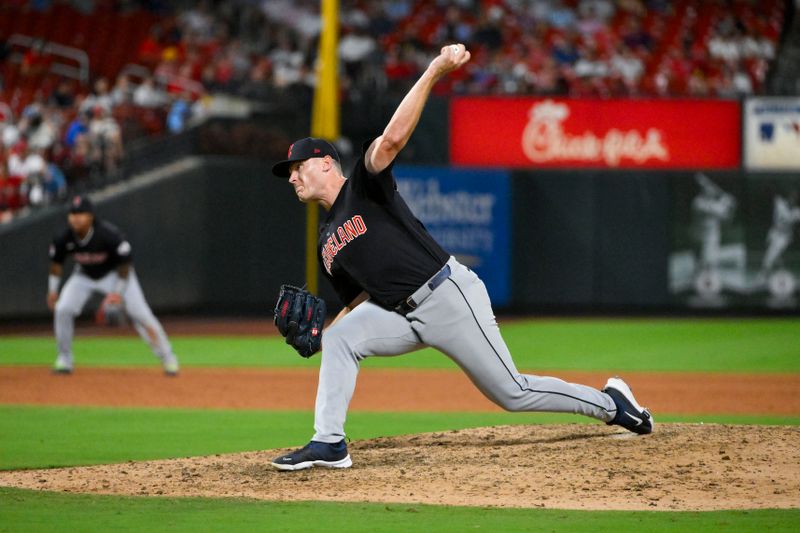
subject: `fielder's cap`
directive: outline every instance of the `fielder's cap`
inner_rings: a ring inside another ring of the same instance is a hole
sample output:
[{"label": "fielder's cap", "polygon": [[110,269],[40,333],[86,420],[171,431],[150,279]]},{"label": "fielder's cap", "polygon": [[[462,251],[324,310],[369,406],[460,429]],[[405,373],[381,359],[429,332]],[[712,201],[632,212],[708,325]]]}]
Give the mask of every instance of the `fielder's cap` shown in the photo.
[{"label": "fielder's cap", "polygon": [[305,160],[316,157],[320,157],[330,156],[338,162],[340,159],[337,151],[333,145],[327,141],[318,138],[308,137],[297,141],[290,146],[288,152],[287,159],[277,163],[272,167],[272,171],[275,176],[283,178],[288,178],[290,174],[289,169],[292,163]]},{"label": "fielder's cap", "polygon": [[71,199],[69,212],[72,213],[83,213],[81,212],[94,213],[94,206],[92,202],[87,195],[76,195]]}]

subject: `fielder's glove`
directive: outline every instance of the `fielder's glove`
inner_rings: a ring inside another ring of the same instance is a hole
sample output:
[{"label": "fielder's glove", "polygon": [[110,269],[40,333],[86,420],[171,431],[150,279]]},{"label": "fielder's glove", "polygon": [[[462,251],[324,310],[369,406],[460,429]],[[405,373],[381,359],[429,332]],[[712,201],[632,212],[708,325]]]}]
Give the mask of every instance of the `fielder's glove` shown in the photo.
[{"label": "fielder's glove", "polygon": [[285,337],[286,343],[292,346],[302,357],[307,358],[319,351],[321,347],[322,332],[327,310],[325,301],[305,290],[291,285],[282,285],[274,311],[274,321],[280,333]]},{"label": "fielder's glove", "polygon": [[103,325],[115,327],[123,325],[125,321],[125,316],[122,304],[118,302],[110,302],[106,299],[101,304],[95,315],[95,320],[98,325]]}]

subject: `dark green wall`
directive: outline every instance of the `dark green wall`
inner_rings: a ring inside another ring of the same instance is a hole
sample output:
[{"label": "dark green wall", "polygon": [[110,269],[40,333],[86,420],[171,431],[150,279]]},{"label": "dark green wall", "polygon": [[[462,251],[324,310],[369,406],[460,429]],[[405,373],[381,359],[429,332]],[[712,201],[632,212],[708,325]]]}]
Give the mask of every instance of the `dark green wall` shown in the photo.
[{"label": "dark green wall", "polygon": [[[202,164],[177,172],[169,178],[97,201],[97,215],[108,219],[125,231],[133,247],[135,266],[149,302],[155,310],[195,311],[203,312],[254,311],[271,306],[280,283],[298,279],[297,273],[303,271],[304,210],[285,181],[271,177],[267,163],[208,157],[195,159]],[[66,210],[51,208],[27,219],[0,227],[0,319],[47,316],[45,297],[48,262],[47,249],[53,234],[66,226]]]},{"label": "dark green wall", "polygon": [[668,179],[665,175],[591,172],[528,172],[514,172],[512,180],[513,235],[512,240],[512,305],[520,310],[541,309],[575,309],[582,310],[665,306],[669,303],[667,269],[671,223]]}]

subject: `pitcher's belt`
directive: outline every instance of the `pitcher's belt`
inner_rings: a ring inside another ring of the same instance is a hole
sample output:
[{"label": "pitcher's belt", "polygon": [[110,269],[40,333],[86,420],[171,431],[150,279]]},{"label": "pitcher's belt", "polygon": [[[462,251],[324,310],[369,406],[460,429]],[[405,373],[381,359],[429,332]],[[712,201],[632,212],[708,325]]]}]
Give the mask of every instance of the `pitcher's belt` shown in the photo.
[{"label": "pitcher's belt", "polygon": [[415,309],[438,287],[451,275],[451,269],[449,264],[445,264],[440,270],[410,296],[398,304],[395,308],[396,312],[404,316]]}]

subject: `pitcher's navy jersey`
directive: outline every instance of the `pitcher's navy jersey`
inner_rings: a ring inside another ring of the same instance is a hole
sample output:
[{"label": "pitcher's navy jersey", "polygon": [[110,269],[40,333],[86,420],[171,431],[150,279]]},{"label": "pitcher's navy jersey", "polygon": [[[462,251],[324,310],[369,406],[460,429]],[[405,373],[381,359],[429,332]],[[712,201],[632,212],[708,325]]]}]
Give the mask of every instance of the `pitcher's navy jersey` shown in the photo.
[{"label": "pitcher's navy jersey", "polygon": [[[320,226],[319,241],[319,262],[345,306],[364,290],[377,304],[390,309],[409,296],[439,270],[446,263],[450,256],[433,238],[411,211],[397,191],[391,165],[378,174],[370,174],[365,165],[365,158],[363,153]],[[363,146],[364,153],[372,141],[368,141]]]}]

